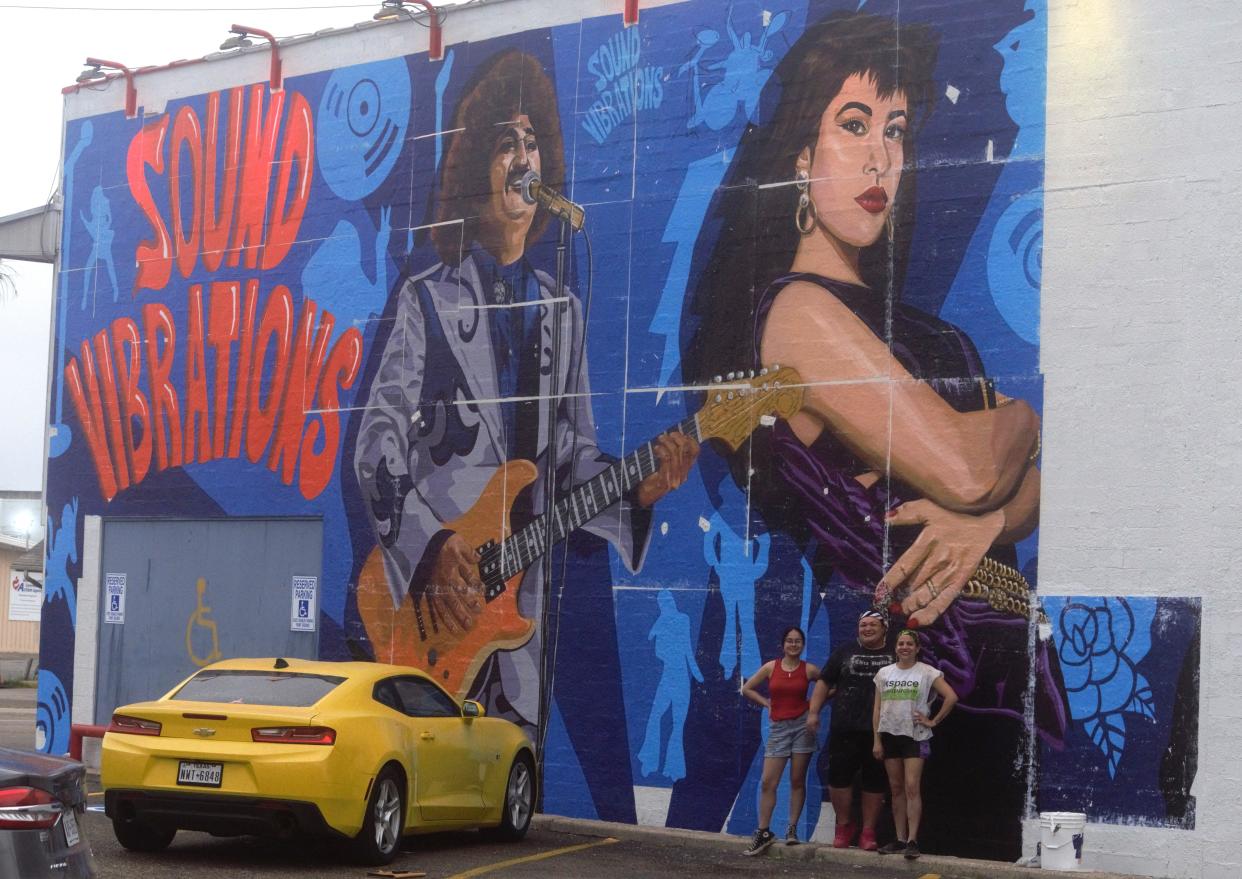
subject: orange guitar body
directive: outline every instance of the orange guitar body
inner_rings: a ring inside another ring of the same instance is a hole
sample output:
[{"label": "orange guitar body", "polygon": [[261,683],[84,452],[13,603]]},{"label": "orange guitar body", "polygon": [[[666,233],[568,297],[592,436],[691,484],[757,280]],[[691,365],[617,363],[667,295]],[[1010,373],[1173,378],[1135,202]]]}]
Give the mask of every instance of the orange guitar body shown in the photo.
[{"label": "orange guitar body", "polygon": [[[484,604],[471,629],[463,635],[453,635],[441,628],[424,598],[418,608],[403,582],[390,591],[381,549],[371,552],[360,574],[356,592],[358,609],[376,660],[419,668],[430,674],[459,699],[466,696],[484,662],[496,651],[517,649],[532,638],[536,623],[518,613],[518,596],[522,572],[505,581],[505,589]],[[673,428],[702,440],[715,439],[735,451],[766,416],[788,419],[801,408],[803,392],[796,370],[774,366],[746,376],[729,372],[726,384],[718,377],[708,389],[708,400],[696,415]],[[535,465],[527,460],[506,462],[493,473],[472,508],[456,520],[445,525],[477,549],[492,541],[499,545],[511,535],[511,515],[514,499],[538,477]],[[572,490],[563,509],[572,531],[617,500],[627,474],[640,480],[658,467],[650,443],[616,464],[609,481],[607,471]],[[515,544],[541,532],[533,522],[524,535],[518,535]],[[393,592],[403,595],[399,606],[393,607]],[[520,552],[510,558],[528,558],[528,553]]]},{"label": "orange guitar body", "polygon": [[[373,550],[361,571],[357,588],[357,606],[377,661],[416,667],[430,674],[459,699],[465,697],[484,661],[497,650],[518,648],[531,639],[536,624],[519,613],[517,602],[522,573],[506,581],[506,589],[490,602],[484,603],[472,629],[460,636],[436,626],[435,618],[424,598],[419,601],[425,636],[420,632],[415,604],[404,583],[397,588],[404,593],[400,605],[394,608],[380,548]],[[511,507],[519,492],[534,482],[538,475],[534,463],[519,459],[500,466],[490,478],[475,504],[458,519],[443,526],[463,537],[471,547],[479,547],[492,540],[498,543],[510,534]]]}]

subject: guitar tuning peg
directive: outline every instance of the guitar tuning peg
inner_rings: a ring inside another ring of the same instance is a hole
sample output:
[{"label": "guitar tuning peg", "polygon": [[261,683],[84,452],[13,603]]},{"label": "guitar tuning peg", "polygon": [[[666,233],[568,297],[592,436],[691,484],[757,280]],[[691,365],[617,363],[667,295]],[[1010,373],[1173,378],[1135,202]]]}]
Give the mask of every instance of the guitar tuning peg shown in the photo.
[{"label": "guitar tuning peg", "polygon": [[730,400],[734,399],[735,395],[734,391],[729,391],[727,397]]},{"label": "guitar tuning peg", "polygon": [[732,381],[736,378],[736,373],[731,371],[726,376],[726,380]]},{"label": "guitar tuning peg", "polygon": [[778,364],[773,364],[771,368],[773,372],[774,371],[778,371],[781,369],[781,365],[777,363]]},{"label": "guitar tuning peg", "polygon": [[755,370],[752,369],[747,372],[747,378],[752,380],[755,376]]},{"label": "guitar tuning peg", "polygon": [[760,370],[760,375],[767,375],[769,371],[770,370],[766,367],[765,367]]},{"label": "guitar tuning peg", "polygon": [[722,380],[722,376],[718,375],[715,375],[712,379],[712,383],[720,383]]},{"label": "guitar tuning peg", "polygon": [[715,397],[715,402],[719,403],[723,400],[722,395],[718,393]]}]

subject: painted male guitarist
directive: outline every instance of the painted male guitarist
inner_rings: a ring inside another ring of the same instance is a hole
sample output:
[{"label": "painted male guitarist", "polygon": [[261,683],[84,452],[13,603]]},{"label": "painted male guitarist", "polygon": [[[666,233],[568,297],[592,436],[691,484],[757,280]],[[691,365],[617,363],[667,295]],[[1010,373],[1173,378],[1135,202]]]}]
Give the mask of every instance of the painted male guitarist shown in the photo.
[{"label": "painted male guitarist", "polygon": [[[441,262],[404,282],[359,429],[354,462],[364,500],[382,550],[385,576],[395,606],[411,595],[421,610],[418,625],[462,633],[471,629],[484,605],[475,547],[444,526],[478,504],[485,482],[505,460],[535,460],[540,475],[525,500],[527,514],[543,511],[547,397],[562,395],[556,426],[558,494],[592,477],[610,463],[597,446],[588,387],[580,303],[571,293],[568,302],[554,308],[554,279],[531,264],[526,250],[544,231],[549,217],[523,200],[520,181],[529,169],[538,172],[547,185],[560,189],[563,179],[562,142],[553,86],[537,60],[521,52],[507,51],[489,60],[466,89],[455,114],[454,135],[443,160],[437,215],[431,236]],[[684,481],[699,451],[694,440],[678,433],[663,435],[655,447],[662,466],[621,501],[592,520],[585,529],[610,541],[632,571],[640,566],[650,534],[651,504]],[[536,723],[539,701],[539,632],[522,649],[497,651],[494,679],[480,696],[490,711],[530,724]],[[521,615],[538,620],[543,586],[539,564],[526,570],[518,599]],[[562,321],[560,372],[551,377],[552,313]],[[386,635],[371,632],[372,643]]]}]

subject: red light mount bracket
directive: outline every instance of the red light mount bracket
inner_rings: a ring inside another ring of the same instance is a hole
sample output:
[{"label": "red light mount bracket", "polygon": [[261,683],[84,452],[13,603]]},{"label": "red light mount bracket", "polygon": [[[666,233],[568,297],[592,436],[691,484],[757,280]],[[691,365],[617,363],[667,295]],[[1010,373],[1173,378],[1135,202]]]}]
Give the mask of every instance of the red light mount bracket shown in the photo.
[{"label": "red light mount bracket", "polygon": [[271,46],[271,58],[269,76],[270,91],[279,91],[283,87],[282,66],[277,39],[270,32],[257,28],[233,23],[229,31],[242,37],[253,35],[267,39]]},{"label": "red light mount bracket", "polygon": [[137,109],[137,98],[133,72],[126,66],[115,62],[92,57],[88,57],[85,62],[87,66],[91,66],[100,69],[109,69],[118,71],[124,76],[126,83],[125,113],[127,118],[135,118]]},{"label": "red light mount bracket", "polygon": [[429,0],[383,0],[381,11],[375,14],[375,19],[382,20],[395,16],[400,8],[407,4],[414,4],[423,7],[429,15],[429,60],[434,61],[443,60],[444,55],[441,14]]}]

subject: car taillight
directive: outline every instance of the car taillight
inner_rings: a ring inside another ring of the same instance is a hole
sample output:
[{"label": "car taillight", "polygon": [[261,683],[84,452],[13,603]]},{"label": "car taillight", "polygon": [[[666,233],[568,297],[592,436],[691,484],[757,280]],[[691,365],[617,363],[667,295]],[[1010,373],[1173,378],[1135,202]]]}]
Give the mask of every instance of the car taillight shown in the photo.
[{"label": "car taillight", "polygon": [[106,732],[110,732],[143,735],[157,736],[161,734],[162,727],[161,723],[119,714],[114,714]]},{"label": "car taillight", "polygon": [[60,816],[63,807],[51,794],[45,791],[28,787],[0,788],[0,829],[46,829],[52,827]]},{"label": "car taillight", "polygon": [[300,727],[276,727],[256,728],[252,729],[252,740],[256,742],[265,742],[299,744],[330,745],[335,744],[336,732],[331,728],[315,726],[302,726]]}]

